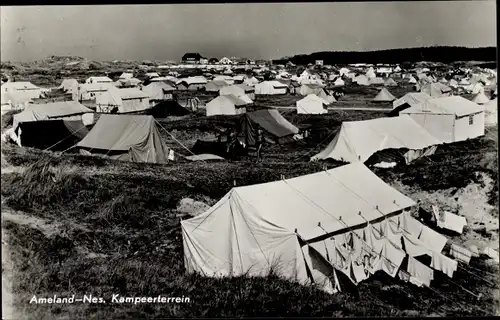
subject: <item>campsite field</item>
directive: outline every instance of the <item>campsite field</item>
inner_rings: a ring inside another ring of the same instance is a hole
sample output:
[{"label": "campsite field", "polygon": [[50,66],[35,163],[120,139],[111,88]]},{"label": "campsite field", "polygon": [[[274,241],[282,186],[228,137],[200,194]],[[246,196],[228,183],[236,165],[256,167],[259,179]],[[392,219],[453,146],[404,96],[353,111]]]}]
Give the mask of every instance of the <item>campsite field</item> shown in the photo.
[{"label": "campsite field", "polygon": [[[299,115],[283,110],[283,115],[296,126],[311,125],[314,129],[309,138],[286,146],[275,145],[264,150],[264,160],[258,164],[250,157],[235,161],[213,162],[180,162],[163,165],[129,163],[76,155],[52,153],[2,144],[2,227],[8,237],[5,244],[13,263],[10,278],[15,312],[26,315],[30,319],[64,318],[75,319],[182,317],[264,316],[475,316],[499,314],[498,268],[483,256],[473,259],[470,266],[458,269],[453,279],[437,277],[431,288],[419,288],[383,275],[373,277],[359,285],[356,290],[333,295],[285,281],[276,277],[217,279],[185,274],[178,202],[187,197],[212,205],[231,189],[233,185],[245,185],[277,180],[283,175],[288,178],[322,170],[324,163],[311,163],[308,158],[327,144],[343,121],[370,119],[384,116],[384,112],[331,110],[327,116]],[[462,236],[451,238],[454,243],[480,243],[498,247],[498,190],[497,130],[489,128],[485,137],[441,147],[435,155],[418,160],[405,167],[388,170],[376,169],[375,173],[388,183],[421,203],[425,209],[434,203],[472,216],[471,221]],[[231,117],[208,118],[199,114],[160,121],[162,136],[177,153],[188,154],[165,130],[189,149],[197,139],[211,137],[216,128],[230,126],[237,120]],[[28,303],[33,295],[48,296],[55,294],[60,296],[92,294],[110,301],[112,295],[189,297],[191,302],[182,304],[110,304],[37,305]],[[7,125],[9,116],[2,118],[2,131]],[[367,93],[351,92],[355,95],[372,96]],[[327,162],[328,169],[340,165]],[[289,97],[283,104],[294,103]]]}]

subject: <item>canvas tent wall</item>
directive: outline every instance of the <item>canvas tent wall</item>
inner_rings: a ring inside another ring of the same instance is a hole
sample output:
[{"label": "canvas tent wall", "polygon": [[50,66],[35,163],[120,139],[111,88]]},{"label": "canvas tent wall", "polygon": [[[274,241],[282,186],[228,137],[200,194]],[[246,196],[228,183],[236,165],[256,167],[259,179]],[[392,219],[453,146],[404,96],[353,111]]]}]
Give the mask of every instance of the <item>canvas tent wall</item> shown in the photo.
[{"label": "canvas tent wall", "polygon": [[396,99],[386,88],[382,88],[377,95],[371,100],[374,102],[390,102],[395,100]]},{"label": "canvas tent wall", "polygon": [[452,94],[452,89],[449,87],[440,83],[427,83],[429,84],[422,85],[420,91],[429,95],[434,98],[444,97],[449,96]]},{"label": "canvas tent wall", "polygon": [[483,93],[485,92],[480,92],[476,94],[476,96],[472,99],[472,103],[473,102],[480,105],[488,103],[491,100]]},{"label": "canvas tent wall", "polygon": [[64,151],[70,148],[83,139],[89,131],[88,130],[81,120],[42,120],[40,121],[20,123],[18,127],[18,136],[20,140],[20,145],[24,147],[32,147],[45,150],[60,151]]},{"label": "canvas tent wall", "polygon": [[78,92],[79,84],[77,80],[75,79],[64,79],[59,87],[59,89],[61,89],[68,93],[71,93],[72,95],[72,100],[76,101],[77,99],[78,101]]},{"label": "canvas tent wall", "polygon": [[246,112],[245,106],[248,104],[244,101],[235,96],[231,95],[223,95],[215,98],[206,104],[206,116],[225,115],[234,115],[241,114]]},{"label": "canvas tent wall", "polygon": [[296,102],[296,109],[298,114],[323,114],[328,113],[327,107],[329,104],[329,102],[319,97],[314,94],[309,94],[304,98]]},{"label": "canvas tent wall", "polygon": [[402,97],[398,99],[393,102],[393,107],[394,109],[400,106],[405,104],[409,104],[411,106],[421,103],[428,100],[432,98],[432,97],[425,93],[421,92],[411,92],[406,94]]},{"label": "canvas tent wall", "polygon": [[[329,158],[345,162],[366,162],[369,160],[387,159],[392,161],[384,162],[402,162],[408,163],[423,154],[427,155],[432,154],[436,150],[435,146],[441,143],[440,141],[431,135],[417,123],[408,116],[404,115],[399,117],[389,118],[382,118],[359,121],[349,121],[343,122],[340,130],[327,147],[319,153],[311,158],[311,161],[320,160],[324,160]],[[376,153],[381,153],[377,158],[369,159]],[[392,150],[402,150],[400,152]]]},{"label": "canvas tent wall", "polygon": [[281,115],[277,109],[264,109],[246,113],[240,122],[237,134],[239,140],[247,146],[256,146],[257,132],[260,127],[263,131],[266,142],[271,143],[284,143],[293,140],[293,136],[299,132],[299,129],[292,124]]},{"label": "canvas tent wall", "polygon": [[254,92],[255,94],[255,89],[251,87],[244,85],[238,84],[240,85],[236,85],[226,86],[222,88],[221,89],[219,93],[221,95],[232,95],[248,102],[246,103],[253,103],[252,99],[256,98],[255,97]]},{"label": "canvas tent wall", "polygon": [[205,87],[205,90],[208,92],[220,92],[220,90],[224,87],[229,86],[229,83],[225,80],[214,80],[209,82],[208,82]]},{"label": "canvas tent wall", "polygon": [[448,143],[466,140],[478,137],[484,135],[484,131],[485,117],[484,108],[464,98],[457,96],[434,98],[401,111],[400,114],[408,114],[418,123],[431,134],[441,141]]},{"label": "canvas tent wall", "polygon": [[[27,107],[20,113],[14,115],[13,120],[13,128],[16,129],[19,123],[58,119],[71,120],[85,120],[83,124],[90,124],[93,120],[93,111],[76,101],[65,101],[63,102],[59,102],[44,104],[34,104]],[[88,114],[88,116],[83,117],[84,114]]]},{"label": "canvas tent wall", "polygon": [[102,114],[90,132],[75,147],[84,152],[120,160],[136,162],[161,163],[166,163],[168,160],[169,150],[162,140],[160,136],[159,130],[153,117],[149,115],[118,115]]},{"label": "canvas tent wall", "polygon": [[286,94],[288,91],[288,86],[278,81],[265,81],[255,85],[255,94],[268,95],[277,95]]},{"label": "canvas tent wall", "polygon": [[414,206],[415,202],[386,184],[362,164],[356,163],[329,170],[290,179],[254,185],[233,188],[215,205],[200,215],[181,222],[184,252],[184,262],[187,273],[199,273],[209,277],[239,276],[245,274],[252,276],[267,276],[272,266],[280,277],[297,281],[301,284],[315,283],[321,289],[329,293],[334,293],[341,289],[336,276],[336,272],[328,262],[327,258],[312,247],[306,245],[305,240],[314,244],[314,239],[325,235],[346,233],[350,229],[360,228],[368,222],[373,222],[396,215],[402,210]]},{"label": "canvas tent wall", "polygon": [[184,116],[189,114],[190,112],[189,110],[181,106],[177,101],[171,100],[164,100],[158,102],[151,108],[145,111],[145,114],[151,115],[155,118],[166,118],[172,116]]},{"label": "canvas tent wall", "polygon": [[385,79],[384,86],[397,86],[397,84],[395,80],[391,78],[388,78],[386,81]]},{"label": "canvas tent wall", "polygon": [[166,83],[160,82],[153,82],[141,88],[141,90],[146,93],[149,98],[150,104],[154,104],[159,101],[168,100],[173,99],[173,92],[176,89]]}]

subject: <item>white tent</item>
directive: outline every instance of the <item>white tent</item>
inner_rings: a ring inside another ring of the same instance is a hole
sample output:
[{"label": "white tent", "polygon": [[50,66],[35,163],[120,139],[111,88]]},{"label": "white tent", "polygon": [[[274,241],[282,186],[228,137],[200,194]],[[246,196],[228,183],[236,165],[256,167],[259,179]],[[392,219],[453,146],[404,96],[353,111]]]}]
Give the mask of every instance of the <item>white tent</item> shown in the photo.
[{"label": "white tent", "polygon": [[142,87],[141,90],[149,95],[150,101],[173,99],[172,92],[175,91],[175,88],[165,83],[161,82],[152,82],[146,86]]},{"label": "white tent", "polygon": [[466,86],[471,84],[468,79],[464,78],[463,77],[459,83],[459,85]]},{"label": "white tent", "polygon": [[485,109],[485,125],[490,126],[496,126],[498,122],[498,103],[496,97],[495,99],[491,100],[487,103],[483,105]]},{"label": "white tent", "polygon": [[481,92],[484,92],[484,86],[480,83],[479,82],[473,85],[467,86],[465,89],[473,94],[477,94]]},{"label": "white tent", "polygon": [[[239,85],[232,85],[230,86],[226,86],[221,88],[219,92],[220,95],[232,95],[237,97],[241,97],[245,96],[248,98],[247,92],[245,88]],[[252,101],[251,100],[246,103],[252,103]]]},{"label": "white tent", "polygon": [[296,102],[297,112],[299,114],[323,114],[328,113],[326,106],[329,105],[329,102],[313,94],[311,94]]},{"label": "white tent", "polygon": [[243,100],[235,96],[231,95],[222,95],[224,96],[219,96],[214,99],[206,104],[206,116],[223,115],[234,115],[241,114],[247,112],[244,106],[248,104]]},{"label": "white tent", "polygon": [[407,103],[411,106],[421,103],[432,98],[432,97],[425,93],[421,92],[411,92],[406,94],[402,97],[398,99],[393,102],[393,108],[396,108],[406,103]]},{"label": "white tent", "polygon": [[377,102],[388,102],[393,101],[396,99],[386,88],[382,88],[378,94],[372,100],[372,101]]},{"label": "white tent", "polygon": [[397,84],[395,80],[391,78],[389,78],[384,82],[384,86],[397,86]]},{"label": "white tent", "polygon": [[328,293],[335,293],[341,289],[336,277],[336,271],[326,257],[304,242],[315,243],[314,239],[334,232],[344,234],[351,228],[362,228],[367,222],[373,222],[386,216],[395,216],[402,210],[408,209],[416,205],[414,201],[385,183],[361,163],[355,163],[308,175],[266,183],[232,188],[226,195],[207,211],[193,218],[181,221],[183,241],[184,262],[187,273],[197,273],[211,277],[238,276],[245,274],[251,276],[266,276],[272,270],[281,277],[303,284],[314,284]]},{"label": "white tent", "polygon": [[408,82],[408,83],[412,84],[416,84],[417,82],[417,81],[414,77],[410,75]]},{"label": "white tent", "polygon": [[260,82],[254,77],[249,77],[251,78],[245,78],[243,82],[245,84],[249,86],[253,87]]},{"label": "white tent", "polygon": [[458,87],[458,83],[455,79],[451,79],[448,84],[448,86],[453,87],[451,88],[456,88]]},{"label": "white tent", "polygon": [[338,77],[334,82],[334,86],[344,86],[345,84],[344,79],[343,81],[341,77]]},{"label": "white tent", "polygon": [[273,95],[286,94],[288,90],[288,86],[287,85],[275,80],[273,81],[265,81],[255,85],[255,94],[269,95]]},{"label": "white tent", "polygon": [[425,93],[429,95],[434,98],[444,97],[449,96],[452,94],[452,89],[449,87],[443,84],[439,83],[429,83],[421,86],[420,91]]},{"label": "white tent", "polygon": [[471,101],[475,103],[480,105],[488,103],[490,100],[484,93],[484,92],[480,91],[482,92],[477,93],[477,94]]},{"label": "white tent", "polygon": [[76,101],[77,99],[78,101],[78,92],[79,84],[77,80],[75,79],[64,79],[59,87],[59,89],[61,89],[68,93],[71,93],[72,95],[72,100]]},{"label": "white tent", "polygon": [[376,76],[375,72],[373,68],[374,67],[370,67],[366,73],[365,76],[370,79],[371,78],[375,78]]},{"label": "white tent", "polygon": [[478,137],[484,135],[485,112],[483,107],[460,96],[450,96],[430,99],[420,104],[411,107],[400,112],[400,114],[408,114],[418,123],[434,136],[438,139],[446,143],[461,141]]},{"label": "white tent", "polygon": [[[422,151],[430,147],[440,144],[439,140],[432,136],[420,125],[407,115],[403,115],[398,117],[380,118],[368,120],[343,122],[339,132],[325,149],[311,158],[312,161],[330,158],[340,161],[349,162],[364,162],[377,152],[388,149],[406,149],[410,150],[403,155],[407,163],[418,157],[419,153],[414,151]],[[424,154],[434,153],[435,148],[431,149]]]},{"label": "white tent", "polygon": [[359,85],[368,86],[370,83],[368,77],[364,75],[358,75],[360,76],[356,76],[353,80],[353,82],[355,82]]}]

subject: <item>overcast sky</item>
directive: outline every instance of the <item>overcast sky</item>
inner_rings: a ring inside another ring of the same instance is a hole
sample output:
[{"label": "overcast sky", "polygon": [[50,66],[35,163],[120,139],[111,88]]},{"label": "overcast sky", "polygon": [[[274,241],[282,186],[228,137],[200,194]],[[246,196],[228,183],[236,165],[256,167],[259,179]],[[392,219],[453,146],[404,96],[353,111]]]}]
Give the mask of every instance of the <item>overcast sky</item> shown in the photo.
[{"label": "overcast sky", "polygon": [[494,0],[474,1],[346,3],[218,4],[99,6],[67,6],[1,7],[1,60],[27,61],[46,58],[51,55],[75,55],[94,60],[128,59],[133,60],[179,60],[185,52],[198,52],[207,57],[233,56],[260,59],[278,58],[302,53],[343,50],[356,51],[438,45],[449,45],[473,47],[496,46],[496,4]]}]

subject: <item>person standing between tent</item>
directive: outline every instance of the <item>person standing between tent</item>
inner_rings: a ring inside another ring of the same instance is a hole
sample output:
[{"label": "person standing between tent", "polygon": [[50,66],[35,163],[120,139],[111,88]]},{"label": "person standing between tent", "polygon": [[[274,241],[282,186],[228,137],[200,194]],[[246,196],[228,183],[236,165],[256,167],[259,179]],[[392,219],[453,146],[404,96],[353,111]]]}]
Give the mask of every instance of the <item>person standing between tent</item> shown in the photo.
[{"label": "person standing between tent", "polygon": [[261,156],[263,141],[263,133],[261,129],[259,128],[257,131],[256,147],[257,151],[257,161],[261,161],[262,159],[262,154]]}]

